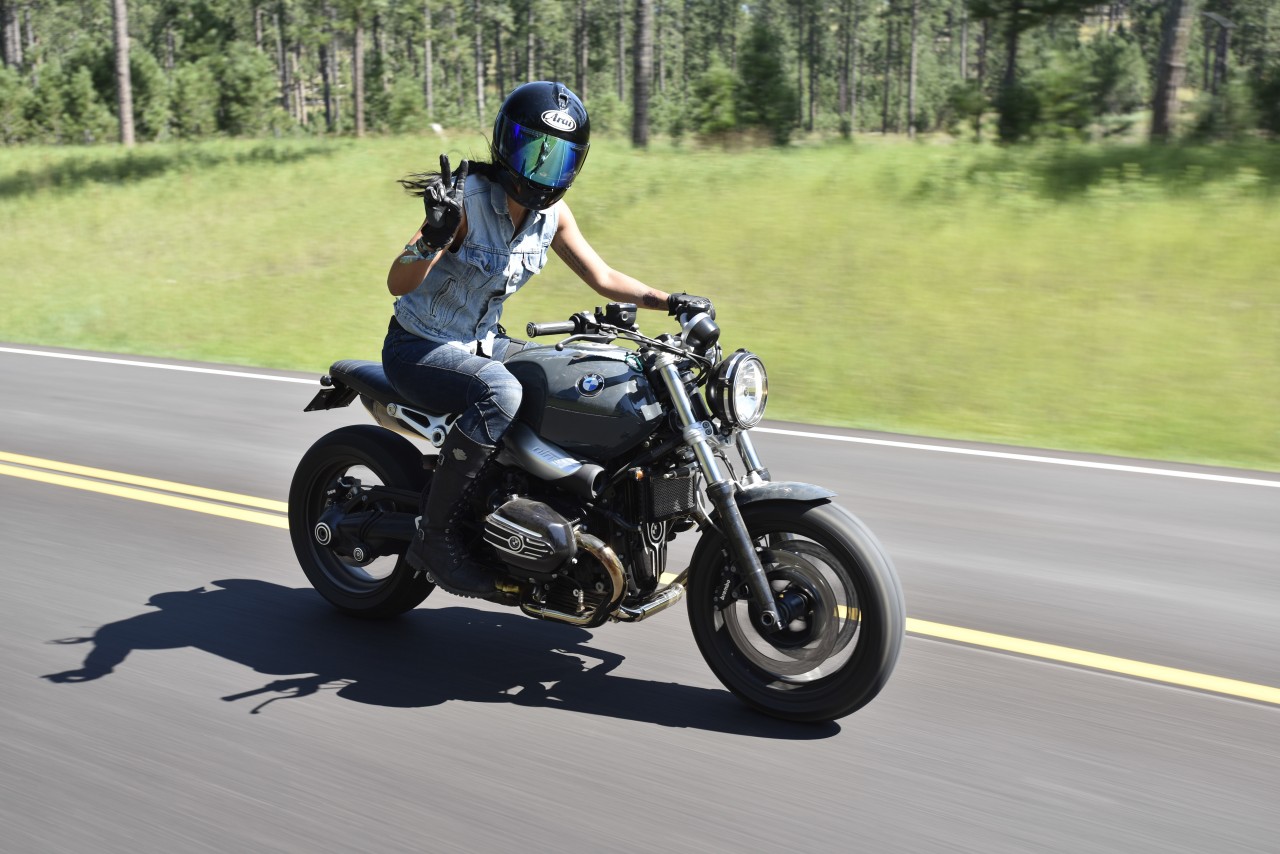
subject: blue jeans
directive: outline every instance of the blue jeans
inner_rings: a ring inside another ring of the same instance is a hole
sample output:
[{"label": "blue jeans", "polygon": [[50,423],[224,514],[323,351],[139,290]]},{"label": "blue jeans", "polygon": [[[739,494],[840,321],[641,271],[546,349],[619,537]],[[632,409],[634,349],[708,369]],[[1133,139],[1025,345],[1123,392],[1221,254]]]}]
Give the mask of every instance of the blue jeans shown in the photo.
[{"label": "blue jeans", "polygon": [[502,336],[495,338],[493,358],[472,354],[459,347],[427,340],[405,330],[393,317],[383,346],[382,359],[385,373],[392,386],[408,401],[435,412],[460,413],[454,427],[477,444],[494,446],[516,417],[522,397],[522,389],[518,381],[502,364],[502,359],[519,351],[525,343]]}]

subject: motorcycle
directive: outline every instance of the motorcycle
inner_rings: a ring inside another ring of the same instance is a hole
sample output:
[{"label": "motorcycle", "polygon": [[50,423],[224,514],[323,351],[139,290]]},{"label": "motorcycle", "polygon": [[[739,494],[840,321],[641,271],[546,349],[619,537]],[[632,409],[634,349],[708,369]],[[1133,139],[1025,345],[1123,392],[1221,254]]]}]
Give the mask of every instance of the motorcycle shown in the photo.
[{"label": "motorcycle", "polygon": [[[467,494],[465,540],[472,553],[505,572],[489,600],[537,618],[593,629],[607,622],[641,622],[684,601],[697,647],[719,680],[750,707],[788,721],[828,721],[850,714],[874,698],[888,680],[898,657],[905,624],[902,591],[888,555],[861,521],[832,501],[836,494],[818,485],[772,481],[748,434],[762,417],[768,394],[767,374],[760,357],[744,349],[724,355],[713,312],[680,317],[680,332],[648,337],[637,329],[635,305],[612,303],[561,322],[528,324],[527,337],[566,336],[553,345],[530,344],[504,362],[525,390],[520,413]],[[336,608],[358,618],[387,618],[415,608],[436,588],[429,573],[415,572],[404,557],[437,455],[421,451],[410,438],[440,449],[457,416],[408,402],[391,387],[379,363],[346,359],[333,364],[306,412],[346,407],[358,397],[377,423],[345,426],[320,438],[300,460],[289,493],[289,526],[295,553],[311,585]],[[682,533],[698,532],[690,564],[675,574],[667,573],[668,544]]]}]

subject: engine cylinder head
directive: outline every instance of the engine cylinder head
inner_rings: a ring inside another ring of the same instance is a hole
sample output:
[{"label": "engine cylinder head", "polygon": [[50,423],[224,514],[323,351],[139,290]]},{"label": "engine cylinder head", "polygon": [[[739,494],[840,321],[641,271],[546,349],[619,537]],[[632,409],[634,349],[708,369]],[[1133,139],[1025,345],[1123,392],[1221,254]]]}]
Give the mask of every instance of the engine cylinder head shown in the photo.
[{"label": "engine cylinder head", "polygon": [[484,539],[498,554],[501,560],[513,569],[516,575],[536,579],[548,578],[576,556],[577,550],[573,525],[559,513],[544,503],[525,498],[515,498],[505,503],[486,517],[484,524]]}]

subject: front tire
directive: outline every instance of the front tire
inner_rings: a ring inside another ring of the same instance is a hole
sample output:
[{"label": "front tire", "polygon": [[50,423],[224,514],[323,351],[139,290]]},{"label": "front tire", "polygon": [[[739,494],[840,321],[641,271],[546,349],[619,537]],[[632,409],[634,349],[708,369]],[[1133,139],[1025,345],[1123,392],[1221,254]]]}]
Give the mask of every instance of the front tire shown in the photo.
[{"label": "front tire", "polygon": [[758,609],[746,588],[745,577],[733,566],[727,541],[711,528],[698,543],[689,571],[688,612],[693,634],[708,665],[724,685],[747,704],[768,715],[792,721],[812,722],[833,720],[852,713],[873,699],[886,683],[898,659],[905,623],[902,592],[891,562],[874,536],[856,517],[834,504],[767,501],[742,507],[742,514],[776,596],[789,602],[787,626],[774,633],[759,628]]},{"label": "front tire", "polygon": [[315,532],[323,514],[333,506],[338,483],[344,478],[356,478],[366,495],[370,486],[380,485],[407,492],[404,502],[384,500],[373,503],[380,510],[416,513],[416,501],[426,484],[422,453],[406,439],[377,425],[354,425],[337,429],[323,436],[305,453],[296,470],[289,493],[289,524],[292,543],[300,565],[314,588],[335,607],[349,615],[370,619],[390,618],[418,606],[435,587],[409,566],[402,553],[385,554],[369,562],[358,562],[330,544],[319,543]]}]

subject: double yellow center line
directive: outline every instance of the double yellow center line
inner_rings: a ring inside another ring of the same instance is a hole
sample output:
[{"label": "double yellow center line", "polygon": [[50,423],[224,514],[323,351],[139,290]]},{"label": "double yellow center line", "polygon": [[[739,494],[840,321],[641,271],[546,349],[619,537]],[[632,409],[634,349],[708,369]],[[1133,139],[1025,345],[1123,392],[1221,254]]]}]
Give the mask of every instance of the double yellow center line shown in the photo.
[{"label": "double yellow center line", "polygon": [[[0,474],[15,477],[258,524],[287,529],[287,503],[257,497],[0,451]],[[908,617],[906,629],[913,634],[1021,655],[1269,704],[1280,705],[1279,688],[1029,640],[916,619]]]},{"label": "double yellow center line", "polygon": [[0,451],[0,474],[123,498],[156,504],[233,519],[287,529],[287,504],[283,502],[151,478]]}]

